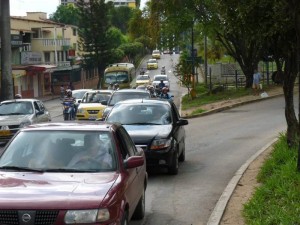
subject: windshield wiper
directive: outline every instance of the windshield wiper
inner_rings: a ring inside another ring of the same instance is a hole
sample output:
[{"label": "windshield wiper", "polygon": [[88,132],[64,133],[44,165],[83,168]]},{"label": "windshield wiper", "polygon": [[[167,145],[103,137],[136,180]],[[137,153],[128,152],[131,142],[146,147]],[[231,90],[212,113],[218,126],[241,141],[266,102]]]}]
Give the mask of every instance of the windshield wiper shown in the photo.
[{"label": "windshield wiper", "polygon": [[0,170],[13,170],[22,171],[37,172],[43,172],[43,170],[39,169],[35,169],[27,167],[10,166],[9,166],[2,166],[1,168],[0,166]]},{"label": "windshield wiper", "polygon": [[77,169],[63,168],[57,168],[53,169],[45,169],[42,171],[47,172],[83,172],[81,173],[86,172],[97,172],[97,170],[81,170]]},{"label": "windshield wiper", "polygon": [[123,123],[123,125],[163,125],[161,123],[157,123],[145,122],[138,122],[136,123]]},{"label": "windshield wiper", "polygon": [[23,115],[23,113],[9,113],[11,114],[7,114],[10,115]]}]

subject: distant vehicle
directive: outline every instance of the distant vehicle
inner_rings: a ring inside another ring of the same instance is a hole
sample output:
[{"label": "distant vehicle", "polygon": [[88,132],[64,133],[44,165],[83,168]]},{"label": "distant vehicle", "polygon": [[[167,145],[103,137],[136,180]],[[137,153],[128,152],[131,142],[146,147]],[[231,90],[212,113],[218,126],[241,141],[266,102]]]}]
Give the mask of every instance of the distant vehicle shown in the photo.
[{"label": "distant vehicle", "polygon": [[0,187],[1,199],[0,203],[1,213],[1,224],[111,224],[128,224],[131,219],[142,219],[145,214],[145,192],[148,180],[145,162],[145,156],[143,150],[135,146],[125,129],[119,124],[106,124],[98,122],[66,122],[62,123],[46,123],[42,125],[32,125],[22,129],[17,133],[4,149],[0,159]]},{"label": "distant vehicle", "polygon": [[162,52],[165,54],[169,54],[170,53],[169,49],[166,49]]},{"label": "distant vehicle", "polygon": [[81,101],[77,110],[76,117],[77,120],[94,120],[101,119],[103,115],[104,110],[106,107],[105,105],[101,104],[103,101],[108,101],[108,100],[114,91],[112,90],[93,90],[86,92]]},{"label": "distant vehicle", "polygon": [[147,69],[158,69],[158,63],[156,59],[149,59],[147,62]]},{"label": "distant vehicle", "polygon": [[175,104],[171,101],[165,100],[143,99],[132,99],[116,103],[106,118],[106,122],[117,122],[123,125],[131,137],[135,144],[143,149],[146,155],[146,164],[149,169],[153,168],[164,167],[168,169],[168,173],[174,175],[178,173],[179,161],[183,162],[185,159],[185,132],[184,125],[188,124],[187,120],[181,118]]},{"label": "distant vehicle", "polygon": [[118,83],[120,89],[126,88],[130,88],[130,85],[132,81],[136,76],[136,70],[134,64],[130,63],[117,63],[109,65],[105,70],[104,73],[104,78],[102,82],[102,89],[106,89],[112,84]]},{"label": "distant vehicle", "polygon": [[15,99],[13,100],[8,100],[0,102],[0,141],[5,143],[9,141],[19,129],[31,124],[46,122],[51,121],[51,117],[50,113],[45,106],[42,101],[35,99]]},{"label": "distant vehicle", "polygon": [[107,102],[102,102],[102,104],[107,106],[104,111],[103,113],[102,120],[104,120],[106,116],[107,116],[111,109],[117,102],[122,101],[129,99],[148,99],[152,97],[148,91],[149,90],[133,89],[120,89],[122,90],[115,91]]},{"label": "distant vehicle", "polygon": [[76,103],[75,104],[77,108],[79,104],[79,103],[82,99],[84,95],[87,91],[91,91],[93,89],[77,89],[72,91],[72,96],[76,99]]},{"label": "distant vehicle", "polygon": [[166,84],[164,85],[170,89],[170,82],[168,76],[164,74],[157,74],[159,75],[155,75],[153,79],[152,86],[154,86],[156,89],[161,81],[162,80],[164,80],[162,81]]},{"label": "distant vehicle", "polygon": [[153,50],[152,54],[152,58],[159,59],[161,58],[161,54],[159,50],[155,49],[157,50]]},{"label": "distant vehicle", "polygon": [[138,75],[136,78],[136,83],[135,81],[136,85],[134,86],[145,85],[151,84],[151,79],[149,75]]}]

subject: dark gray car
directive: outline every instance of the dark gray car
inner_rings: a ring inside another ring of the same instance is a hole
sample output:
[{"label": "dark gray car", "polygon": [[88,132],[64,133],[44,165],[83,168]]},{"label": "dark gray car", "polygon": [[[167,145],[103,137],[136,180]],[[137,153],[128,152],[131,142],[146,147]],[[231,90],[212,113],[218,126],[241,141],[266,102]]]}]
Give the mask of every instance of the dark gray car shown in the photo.
[{"label": "dark gray car", "polygon": [[102,101],[101,104],[103,105],[107,105],[103,113],[102,119],[103,121],[108,114],[113,106],[118,102],[130,99],[150,99],[151,97],[150,93],[146,90],[134,89],[121,89],[119,90],[118,90],[113,93],[108,101]]}]

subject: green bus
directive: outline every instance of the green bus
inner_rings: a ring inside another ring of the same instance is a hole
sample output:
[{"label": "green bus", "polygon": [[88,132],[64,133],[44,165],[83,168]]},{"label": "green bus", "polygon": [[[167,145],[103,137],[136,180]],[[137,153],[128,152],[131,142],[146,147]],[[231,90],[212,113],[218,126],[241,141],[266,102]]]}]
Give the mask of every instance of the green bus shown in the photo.
[{"label": "green bus", "polygon": [[120,89],[125,88],[130,88],[131,86],[131,82],[135,79],[136,75],[136,70],[134,64],[130,63],[115,63],[110,65],[105,69],[104,74],[104,78],[102,83],[102,87],[103,89],[107,88],[112,84],[118,83]]}]

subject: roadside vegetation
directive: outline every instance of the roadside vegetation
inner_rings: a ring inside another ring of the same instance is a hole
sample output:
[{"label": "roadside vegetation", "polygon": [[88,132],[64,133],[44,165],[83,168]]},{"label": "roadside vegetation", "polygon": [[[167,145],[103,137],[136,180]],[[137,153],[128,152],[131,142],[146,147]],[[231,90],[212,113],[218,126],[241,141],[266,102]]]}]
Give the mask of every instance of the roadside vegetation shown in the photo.
[{"label": "roadside vegetation", "polygon": [[243,214],[247,225],[272,225],[276,224],[291,225],[300,224],[300,175],[297,171],[297,147],[288,148],[286,135],[281,134],[278,141],[274,146],[274,149],[269,159],[267,159],[258,175],[257,179],[261,184],[256,191],[249,202],[244,207]]},{"label": "roadside vegetation", "polygon": [[209,87],[208,87],[204,84],[199,84],[197,85],[196,85],[194,90],[196,91],[196,97],[192,99],[191,98],[189,94],[185,95],[182,100],[182,109],[184,110],[196,107],[201,107],[201,105],[209,104],[215,102],[219,101],[232,99],[251,94],[251,90],[243,88],[237,88],[239,89],[234,88],[230,88],[225,90],[219,91],[216,93],[211,93]]},{"label": "roadside vegetation", "polygon": [[[236,87],[230,87],[224,90],[222,86],[218,86],[214,87],[210,90],[209,85],[206,85],[202,83],[201,84],[197,84],[194,89],[197,97],[193,98],[189,95],[191,94],[186,94],[182,99],[182,110],[186,110],[195,108],[195,110],[190,114],[193,115],[198,114],[206,111],[202,109],[201,110],[201,106],[212,103],[220,101],[235,99],[243,96],[252,95],[253,93],[251,89],[249,89],[242,87],[234,88]],[[268,92],[268,91],[276,86],[276,84],[271,84],[271,85],[263,87],[264,91]]]}]

